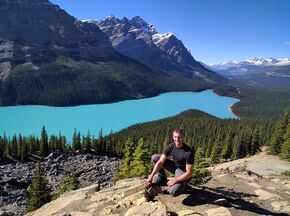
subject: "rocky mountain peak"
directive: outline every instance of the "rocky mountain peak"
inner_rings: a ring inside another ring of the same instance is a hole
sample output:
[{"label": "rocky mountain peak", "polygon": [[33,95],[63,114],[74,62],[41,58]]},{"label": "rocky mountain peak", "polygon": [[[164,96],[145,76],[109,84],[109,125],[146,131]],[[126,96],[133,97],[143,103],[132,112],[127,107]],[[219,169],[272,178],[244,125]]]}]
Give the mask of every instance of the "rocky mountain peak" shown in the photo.
[{"label": "rocky mountain peak", "polygon": [[152,35],[152,34],[156,34],[157,32],[155,28],[152,24],[149,24],[145,21],[139,16],[136,16],[131,19],[131,23],[137,28],[139,28],[143,30],[145,32]]},{"label": "rocky mountain peak", "polygon": [[14,55],[21,56],[20,62],[24,63],[28,61],[32,61],[42,56],[42,61],[45,61],[49,58],[60,55],[76,58],[93,59],[97,57],[109,55],[113,53],[114,51],[106,35],[96,26],[92,24],[84,23],[71,16],[58,6],[51,3],[47,0],[7,0],[1,1],[0,8],[0,46],[3,41],[11,41],[14,45],[11,52],[15,52],[16,44],[18,53]]},{"label": "rocky mountain peak", "polygon": [[148,65],[169,73],[176,74],[189,78],[201,80],[208,82],[220,82],[225,79],[204,67],[194,59],[188,49],[184,45],[174,34],[170,32],[163,34],[158,33],[153,25],[146,22],[140,16],[136,16],[129,20],[126,17],[120,20],[115,24],[109,23],[104,19],[96,23],[99,27],[109,38],[114,48],[121,53],[144,63]]}]

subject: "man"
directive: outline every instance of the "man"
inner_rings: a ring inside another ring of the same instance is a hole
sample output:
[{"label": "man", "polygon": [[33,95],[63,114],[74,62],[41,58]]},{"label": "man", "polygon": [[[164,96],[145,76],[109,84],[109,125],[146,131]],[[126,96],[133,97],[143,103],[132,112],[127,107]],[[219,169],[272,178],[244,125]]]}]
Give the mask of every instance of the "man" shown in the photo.
[{"label": "man", "polygon": [[[155,164],[152,172],[149,176],[145,181],[146,186],[147,185],[153,182],[159,184],[159,185],[166,184],[170,187],[169,191],[172,196],[177,196],[184,192],[186,185],[191,177],[193,168],[194,158],[194,153],[190,147],[183,142],[184,135],[182,130],[176,128],[173,132],[173,141],[175,142],[169,144],[164,150],[161,156],[155,153],[150,160]],[[175,174],[175,178],[171,180],[167,181],[167,177],[163,168],[174,174]],[[173,161],[167,158],[172,155]]]}]

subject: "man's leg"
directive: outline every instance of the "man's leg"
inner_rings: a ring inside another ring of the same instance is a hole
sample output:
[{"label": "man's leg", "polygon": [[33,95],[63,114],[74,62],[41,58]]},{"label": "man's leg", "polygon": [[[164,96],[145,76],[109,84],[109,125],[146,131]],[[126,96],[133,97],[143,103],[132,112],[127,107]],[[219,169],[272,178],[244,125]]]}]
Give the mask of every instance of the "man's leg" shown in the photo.
[{"label": "man's leg", "polygon": [[[174,174],[176,169],[176,165],[175,164],[172,160],[166,159],[166,160],[162,167],[156,175],[154,179],[153,178],[153,182],[158,184],[160,185],[165,184],[166,186],[167,181],[167,177],[165,172],[163,168],[164,168],[170,172]],[[159,154],[153,154],[151,158],[152,163],[155,165],[158,160],[160,159],[161,155]]]},{"label": "man's leg", "polygon": [[[188,180],[186,180],[182,182],[179,182],[170,187],[169,191],[172,196],[177,196],[181,194],[185,191],[186,185],[188,182]],[[176,178],[182,175],[185,171],[182,170],[178,168],[175,171],[175,178]]]}]

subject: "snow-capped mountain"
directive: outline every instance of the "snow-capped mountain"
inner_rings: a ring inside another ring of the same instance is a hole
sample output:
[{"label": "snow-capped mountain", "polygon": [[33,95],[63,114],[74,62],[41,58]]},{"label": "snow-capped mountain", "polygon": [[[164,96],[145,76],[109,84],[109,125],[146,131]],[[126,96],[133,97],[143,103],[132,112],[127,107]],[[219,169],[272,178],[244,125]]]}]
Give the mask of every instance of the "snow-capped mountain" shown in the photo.
[{"label": "snow-capped mountain", "polygon": [[248,71],[247,68],[247,67],[254,66],[264,67],[273,66],[289,66],[290,64],[290,58],[271,58],[273,57],[266,58],[256,57],[254,58],[250,58],[246,60],[240,61],[230,61],[222,63],[216,64],[209,64],[210,67],[216,70],[222,70],[238,68],[242,72]]},{"label": "snow-capped mountain", "polygon": [[84,22],[94,23],[108,36],[114,48],[121,53],[144,63],[148,65],[169,73],[179,75],[190,78],[203,81],[218,83],[225,81],[225,78],[211,71],[203,66],[192,57],[188,49],[184,45],[174,34],[170,32],[163,34],[158,33],[154,25],[148,23],[138,16],[133,17],[130,21],[127,17],[120,19],[113,16],[109,16],[99,21],[85,20]]},{"label": "snow-capped mountain", "polygon": [[270,57],[272,58],[252,58],[242,61],[229,61],[224,63],[216,64],[212,64],[208,66],[211,69],[224,76],[228,77],[229,79],[241,81],[251,85],[274,86],[290,86],[290,58],[276,58]]}]

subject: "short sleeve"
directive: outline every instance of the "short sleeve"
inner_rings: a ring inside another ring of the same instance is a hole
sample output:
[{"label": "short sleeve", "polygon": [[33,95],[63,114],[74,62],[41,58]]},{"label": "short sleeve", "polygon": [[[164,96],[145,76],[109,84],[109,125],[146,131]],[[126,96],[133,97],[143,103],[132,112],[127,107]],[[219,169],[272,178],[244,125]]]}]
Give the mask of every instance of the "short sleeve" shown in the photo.
[{"label": "short sleeve", "polygon": [[167,157],[171,154],[172,150],[172,143],[170,144],[168,144],[164,149],[162,153],[163,154]]},{"label": "short sleeve", "polygon": [[185,156],[186,164],[194,164],[194,152],[192,151],[188,151],[190,152],[186,152]]}]

